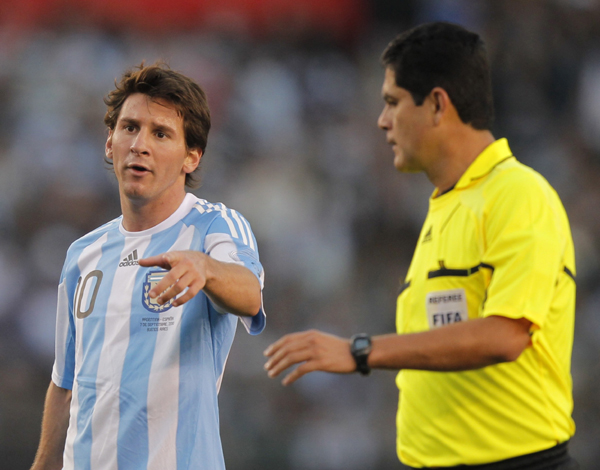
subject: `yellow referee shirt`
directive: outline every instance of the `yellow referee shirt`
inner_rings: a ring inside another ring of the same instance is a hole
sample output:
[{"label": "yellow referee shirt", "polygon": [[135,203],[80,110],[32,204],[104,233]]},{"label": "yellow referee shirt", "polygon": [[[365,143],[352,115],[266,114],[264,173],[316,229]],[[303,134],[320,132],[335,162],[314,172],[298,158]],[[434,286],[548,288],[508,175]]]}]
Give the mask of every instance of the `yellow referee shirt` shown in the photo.
[{"label": "yellow referee shirt", "polygon": [[399,334],[418,332],[489,315],[529,319],[532,323],[531,344],[516,361],[464,372],[438,372],[403,370],[398,374],[397,383],[400,390],[397,451],[402,462],[413,467],[427,467],[483,464],[543,450],[569,439],[574,433],[570,363],[573,338],[575,298],[575,272],[573,243],[566,214],[557,194],[543,177],[515,159],[505,139],[500,139],[485,149],[470,166],[452,191],[437,197],[437,191],[431,196],[429,209],[404,286],[397,303],[397,330]]}]

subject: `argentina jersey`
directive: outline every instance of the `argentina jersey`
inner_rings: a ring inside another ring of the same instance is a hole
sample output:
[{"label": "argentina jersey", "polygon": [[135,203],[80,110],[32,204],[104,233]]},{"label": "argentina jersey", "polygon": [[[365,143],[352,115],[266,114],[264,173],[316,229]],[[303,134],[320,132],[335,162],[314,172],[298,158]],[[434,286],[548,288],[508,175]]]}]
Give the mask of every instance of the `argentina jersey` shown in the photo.
[{"label": "argentina jersey", "polygon": [[214,470],[225,469],[220,439],[217,396],[226,361],[234,336],[238,317],[251,335],[264,330],[265,316],[263,309],[254,317],[239,317],[220,311],[202,291],[185,304],[174,308],[169,302],[161,306],[147,294],[167,272],[159,267],[140,267],[137,260],[174,250],[198,250],[218,260],[245,266],[255,274],[263,288],[264,275],[255,239],[248,222],[238,213],[220,204],[213,204],[188,193],[177,211],[159,225],[141,232],[126,232],[119,217],[74,242],[68,251],[59,286],[56,332],[56,355],[51,378],[57,386],[72,390],[69,425],[64,454],[64,470],[204,469]]}]

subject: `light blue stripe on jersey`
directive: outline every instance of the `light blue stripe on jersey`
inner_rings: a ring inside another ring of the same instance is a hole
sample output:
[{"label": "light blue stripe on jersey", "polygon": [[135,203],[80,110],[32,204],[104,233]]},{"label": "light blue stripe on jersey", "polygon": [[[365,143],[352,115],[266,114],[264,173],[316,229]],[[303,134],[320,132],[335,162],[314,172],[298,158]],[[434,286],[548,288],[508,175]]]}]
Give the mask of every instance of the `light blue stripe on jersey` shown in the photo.
[{"label": "light blue stripe on jersey", "polygon": [[[83,352],[83,360],[78,375],[78,394],[79,412],[77,418],[77,434],[74,444],[74,467],[78,470],[87,470],[91,469],[92,423],[91,415],[96,401],[96,382],[98,366],[104,338],[104,329],[105,315],[91,315],[83,320],[83,330],[81,336],[81,345]],[[105,253],[115,250],[121,250],[124,243],[123,237],[116,231],[112,230],[108,232],[107,240],[102,246],[102,255],[99,260],[96,269],[103,272],[102,285],[111,285],[118,265],[109,256],[104,256]],[[97,295],[94,312],[106,312],[109,295]],[[109,289],[102,292],[109,293]]]},{"label": "light blue stripe on jersey", "polygon": [[[73,380],[75,372],[75,347],[76,331],[74,319],[73,306],[71,301],[74,296],[74,290],[68,287],[74,288],[77,284],[76,280],[80,275],[80,270],[72,260],[77,260],[83,250],[83,245],[78,248],[73,248],[70,253],[70,257],[65,261],[65,266],[61,275],[61,283],[59,286],[59,291],[57,310],[56,331],[56,358],[53,370],[53,379],[57,386],[67,389],[73,389]],[[67,270],[67,262],[75,265],[72,269]],[[58,342],[62,337],[63,345],[61,346]],[[61,299],[62,295],[66,295],[66,299]],[[64,293],[59,292],[63,289]]]},{"label": "light blue stripe on jersey", "polygon": [[[216,384],[218,378],[212,359],[214,352],[214,339],[210,341],[212,335],[229,335],[233,341],[237,319],[231,315],[217,315],[222,325],[216,325],[208,322],[199,315],[183,315],[181,334],[180,369],[179,417],[177,431],[177,446],[179,450],[177,457],[177,469],[182,470],[220,470],[225,468],[218,428],[219,423]],[[200,292],[193,300],[193,304],[188,307],[192,311],[201,308],[200,304],[204,303],[204,309],[214,310],[205,294]],[[198,388],[203,400],[194,400],[193,396],[198,396]],[[208,361],[202,360],[202,356],[212,358]]]},{"label": "light blue stripe on jersey", "polygon": [[[181,331],[179,399],[179,417],[177,431],[177,468],[181,470],[220,470],[225,468],[221,445],[220,436],[217,430],[219,421],[216,384],[224,366],[226,355],[220,348],[225,347],[224,351],[228,352],[235,335],[237,320],[236,316],[217,314],[204,292],[200,292],[189,304],[186,308],[190,313],[183,315]],[[192,246],[201,246],[201,238],[198,230],[195,230]],[[202,389],[203,400],[190,400],[197,392],[198,387]],[[193,312],[208,311],[210,322]],[[202,356],[213,359],[210,361],[203,360]],[[217,340],[220,345],[214,345]]]},{"label": "light blue stripe on jersey", "polygon": [[[120,414],[117,449],[117,458],[119,469],[129,469],[146,468],[148,461],[149,447],[147,408],[148,386],[152,362],[147,359],[153,357],[155,348],[157,331],[140,333],[140,316],[135,314],[140,311],[139,306],[141,302],[144,281],[147,269],[139,269],[137,273],[133,292],[130,325],[130,337],[122,372],[119,397],[120,405]],[[169,250],[179,237],[182,222],[178,222],[173,227],[152,236],[150,243],[144,253],[144,258],[161,254]]]}]

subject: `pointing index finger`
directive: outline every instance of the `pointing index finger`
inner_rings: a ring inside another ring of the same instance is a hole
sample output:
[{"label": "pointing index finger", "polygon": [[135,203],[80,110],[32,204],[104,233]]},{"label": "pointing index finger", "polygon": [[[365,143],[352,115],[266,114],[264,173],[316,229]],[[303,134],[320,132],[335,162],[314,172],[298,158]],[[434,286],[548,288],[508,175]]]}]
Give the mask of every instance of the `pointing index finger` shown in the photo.
[{"label": "pointing index finger", "polygon": [[164,269],[171,269],[171,264],[167,258],[166,254],[161,254],[150,257],[141,259],[138,261],[140,266],[149,267],[155,266],[160,267]]}]

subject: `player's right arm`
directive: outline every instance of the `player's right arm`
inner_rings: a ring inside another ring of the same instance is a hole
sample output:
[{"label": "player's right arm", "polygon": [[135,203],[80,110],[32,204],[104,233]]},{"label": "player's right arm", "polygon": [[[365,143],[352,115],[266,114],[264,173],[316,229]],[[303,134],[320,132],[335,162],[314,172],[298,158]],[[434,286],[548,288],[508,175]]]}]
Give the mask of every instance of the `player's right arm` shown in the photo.
[{"label": "player's right arm", "polygon": [[58,287],[55,346],[55,360],[52,371],[52,376],[45,400],[40,441],[31,470],[61,470],[63,466],[63,456],[69,423],[75,360],[75,326],[72,301],[80,273],[69,270],[69,266],[74,264],[71,255],[73,244],[67,254],[61,277],[61,281]]},{"label": "player's right arm", "polygon": [[72,391],[57,386],[51,381],[47,393],[45,402],[41,436],[39,445],[33,465],[31,470],[60,470],[63,466],[63,454],[69,422],[70,407]]}]

